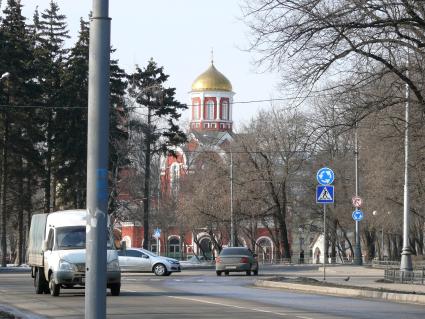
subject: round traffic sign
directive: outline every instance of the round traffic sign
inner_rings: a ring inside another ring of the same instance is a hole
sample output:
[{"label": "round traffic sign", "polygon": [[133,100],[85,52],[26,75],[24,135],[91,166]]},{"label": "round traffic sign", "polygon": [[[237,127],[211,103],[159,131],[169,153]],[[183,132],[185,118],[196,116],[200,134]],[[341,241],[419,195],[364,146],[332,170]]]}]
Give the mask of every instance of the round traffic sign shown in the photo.
[{"label": "round traffic sign", "polygon": [[353,206],[357,208],[361,207],[363,202],[362,203],[362,198],[358,196],[353,196],[352,198],[352,202]]},{"label": "round traffic sign", "polygon": [[324,185],[328,185],[333,183],[334,179],[334,173],[331,168],[326,167],[322,167],[324,168],[319,169],[317,173],[317,180],[319,184]]},{"label": "round traffic sign", "polygon": [[352,216],[353,220],[357,221],[361,221],[362,220],[364,216],[362,211],[360,210],[355,210],[352,214]]}]

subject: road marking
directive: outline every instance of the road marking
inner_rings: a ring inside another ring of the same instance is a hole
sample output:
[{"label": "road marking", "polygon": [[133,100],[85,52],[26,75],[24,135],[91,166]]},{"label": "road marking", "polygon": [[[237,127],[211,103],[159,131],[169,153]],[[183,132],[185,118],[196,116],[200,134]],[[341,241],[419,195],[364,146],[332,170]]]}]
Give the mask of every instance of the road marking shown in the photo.
[{"label": "road marking", "polygon": [[130,290],[126,289],[127,290],[122,290],[120,291],[127,292],[138,293],[139,291]]},{"label": "road marking", "polygon": [[305,319],[312,319],[314,318],[302,316],[295,316],[296,318]]},{"label": "road marking", "polygon": [[[242,309],[253,311],[257,312],[268,313],[281,316],[287,316],[290,314],[285,313],[275,312],[268,310],[256,308],[252,308],[234,305],[219,303],[220,302],[215,302],[198,299],[182,297],[172,296],[167,296],[170,298],[192,301],[209,304],[216,305],[224,306],[233,308]],[[308,319],[313,319],[311,318],[310,318]]]}]

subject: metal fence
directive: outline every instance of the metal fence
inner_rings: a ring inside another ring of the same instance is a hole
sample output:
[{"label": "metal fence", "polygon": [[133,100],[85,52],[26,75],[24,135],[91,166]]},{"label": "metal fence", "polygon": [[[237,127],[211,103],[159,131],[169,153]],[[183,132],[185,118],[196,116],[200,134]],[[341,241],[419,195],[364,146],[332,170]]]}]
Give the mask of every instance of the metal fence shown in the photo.
[{"label": "metal fence", "polygon": [[390,281],[400,283],[418,284],[422,284],[423,286],[425,279],[425,268],[423,268],[419,270],[409,271],[402,271],[398,269],[386,269],[385,272],[384,279]]}]

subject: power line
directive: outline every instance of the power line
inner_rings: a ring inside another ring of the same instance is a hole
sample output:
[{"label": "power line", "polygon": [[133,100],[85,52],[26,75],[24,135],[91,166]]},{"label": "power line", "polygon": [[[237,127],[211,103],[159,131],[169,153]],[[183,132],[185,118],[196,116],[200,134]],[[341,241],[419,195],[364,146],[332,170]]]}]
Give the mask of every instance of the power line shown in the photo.
[{"label": "power line", "polygon": [[[267,102],[282,101],[301,100],[311,98],[328,96],[328,93],[323,95],[310,96],[298,97],[277,98],[267,99],[251,100],[243,101],[234,101],[228,104],[245,104],[260,103]],[[83,107],[81,106],[65,106],[31,105],[7,105],[1,104],[0,108],[29,108],[52,109],[88,109],[87,105]],[[134,109],[145,108],[145,106],[124,106],[124,108],[130,109]],[[199,104],[186,104],[187,107],[198,105],[199,107]]]}]

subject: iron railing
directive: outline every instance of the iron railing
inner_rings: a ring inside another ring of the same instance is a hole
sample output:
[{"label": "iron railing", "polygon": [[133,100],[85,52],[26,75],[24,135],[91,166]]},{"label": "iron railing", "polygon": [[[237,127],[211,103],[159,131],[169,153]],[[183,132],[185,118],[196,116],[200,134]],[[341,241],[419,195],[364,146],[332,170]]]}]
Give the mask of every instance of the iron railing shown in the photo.
[{"label": "iron railing", "polygon": [[398,269],[385,269],[384,279],[396,283],[417,284],[421,284],[423,285],[425,281],[425,268],[423,268],[419,270],[407,271],[402,271]]}]

